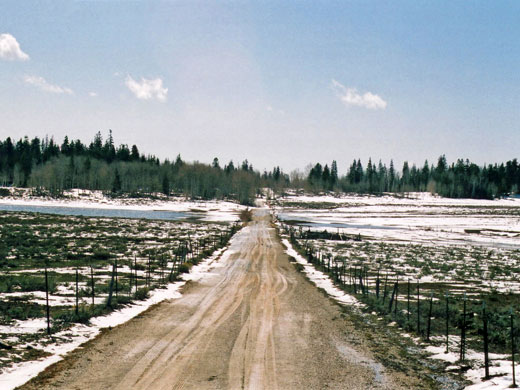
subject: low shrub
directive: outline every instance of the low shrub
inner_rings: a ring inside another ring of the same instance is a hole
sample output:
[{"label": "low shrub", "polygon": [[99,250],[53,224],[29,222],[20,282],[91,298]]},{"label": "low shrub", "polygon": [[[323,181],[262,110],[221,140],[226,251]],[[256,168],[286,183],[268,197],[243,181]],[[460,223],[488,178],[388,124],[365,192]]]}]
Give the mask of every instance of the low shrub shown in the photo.
[{"label": "low shrub", "polygon": [[149,289],[145,287],[141,288],[139,288],[134,294],[134,299],[139,300],[143,300],[148,298],[149,296]]},{"label": "low shrub", "polygon": [[107,250],[101,249],[95,249],[92,255],[92,258],[98,260],[107,260],[111,258],[111,254]]},{"label": "low shrub", "polygon": [[[45,291],[45,280],[44,276],[20,275],[4,275],[0,277],[0,292],[4,293],[8,293],[17,291],[26,292],[41,291]],[[48,278],[49,292],[54,293],[56,290],[56,284],[54,278],[50,277]]]}]

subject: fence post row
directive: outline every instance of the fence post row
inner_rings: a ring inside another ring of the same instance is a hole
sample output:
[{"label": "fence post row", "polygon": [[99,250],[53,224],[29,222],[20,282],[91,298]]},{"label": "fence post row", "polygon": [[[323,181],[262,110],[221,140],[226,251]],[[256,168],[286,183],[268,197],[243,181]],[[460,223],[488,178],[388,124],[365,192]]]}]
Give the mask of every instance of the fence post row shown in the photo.
[{"label": "fence post row", "polygon": [[[361,262],[347,264],[346,260],[342,258],[335,258],[329,253],[324,253],[320,247],[314,248],[310,242],[311,235],[310,229],[304,233],[300,230],[299,238],[305,240],[304,246],[300,245],[293,228],[286,228],[290,235],[291,241],[299,251],[304,254],[310,263],[314,264],[330,276],[334,283],[358,296],[366,297],[370,296],[369,281],[369,268]],[[439,320],[444,316],[444,322],[445,353],[450,353],[450,327],[460,328],[459,361],[465,363],[467,348],[467,336],[470,329],[477,330],[470,319],[473,318],[472,311],[468,316],[468,298],[466,292],[460,301],[456,296],[450,297],[450,291],[446,290],[436,301],[437,313],[441,313]],[[398,303],[399,297],[399,278],[397,274],[395,281],[389,281],[387,271],[383,281],[380,266],[375,273],[375,284],[373,292],[377,303],[382,305],[382,311],[387,313],[391,317],[400,325],[413,331],[412,318],[412,301],[411,281],[407,279],[406,298],[406,317],[399,315]],[[427,342],[431,342],[432,332],[432,320],[437,320],[434,316],[434,290],[430,288],[430,294],[428,308],[421,311],[421,289],[420,280],[416,282],[416,308],[417,312],[416,323],[417,334],[424,337]],[[486,380],[490,378],[489,366],[489,321],[495,317],[489,317],[485,301],[482,301],[482,335],[483,339],[485,378]],[[516,351],[515,322],[513,309],[511,306],[509,314],[509,327],[511,350],[512,372],[512,387],[516,387],[516,376],[515,357]],[[421,315],[426,315],[425,322],[421,323]],[[457,302],[462,303],[462,311],[458,307]],[[341,267],[336,263],[341,260]]]}]

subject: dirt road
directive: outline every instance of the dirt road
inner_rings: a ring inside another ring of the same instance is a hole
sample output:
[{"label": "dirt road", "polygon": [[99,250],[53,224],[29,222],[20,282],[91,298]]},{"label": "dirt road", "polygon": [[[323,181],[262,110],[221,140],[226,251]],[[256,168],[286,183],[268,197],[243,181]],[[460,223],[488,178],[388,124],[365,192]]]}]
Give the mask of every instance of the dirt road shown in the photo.
[{"label": "dirt road", "polygon": [[408,388],[401,378],[397,380],[372,359],[369,351],[358,345],[352,346],[352,335],[347,332],[339,308],[332,303],[297,271],[284,252],[266,210],[257,210],[253,223],[240,231],[211,274],[187,288],[182,298],[160,304],[130,322],[106,332],[23,387],[23,389],[240,389],[384,389]]}]

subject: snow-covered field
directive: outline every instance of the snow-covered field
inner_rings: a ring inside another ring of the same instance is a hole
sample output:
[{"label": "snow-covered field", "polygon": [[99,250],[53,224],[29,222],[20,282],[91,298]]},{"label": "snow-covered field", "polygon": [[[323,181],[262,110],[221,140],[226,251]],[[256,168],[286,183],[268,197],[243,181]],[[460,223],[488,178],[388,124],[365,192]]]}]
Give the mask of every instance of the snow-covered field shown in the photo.
[{"label": "snow-covered field", "polygon": [[[275,201],[274,206],[280,220],[288,220],[299,221],[301,225],[308,226],[314,229],[333,229],[349,234],[357,234],[379,240],[400,241],[417,243],[454,244],[474,244],[518,247],[520,232],[520,198],[493,200],[453,199],[442,198],[422,193],[409,193],[406,197],[384,196],[291,196]],[[468,234],[468,230],[479,230],[480,234]]]},{"label": "snow-covered field", "polygon": [[[520,270],[520,199],[510,199],[493,201],[483,200],[467,200],[439,198],[423,194],[410,194],[407,198],[364,196],[346,196],[339,198],[328,196],[313,197],[307,196],[293,196],[278,201],[274,207],[280,221],[285,222],[304,234],[306,230],[334,232],[361,238],[361,241],[346,241],[322,240],[318,243],[321,251],[357,265],[367,266],[390,275],[425,283],[437,282],[451,283],[453,288],[471,294],[484,291],[520,292],[520,279],[517,275]],[[474,291],[469,291],[469,287],[475,287]]]},{"label": "snow-covered field", "polygon": [[[400,287],[401,299],[400,307],[401,323],[406,323],[406,289],[406,282],[411,279],[413,294],[418,283],[421,287],[420,298],[423,302],[423,317],[430,291],[435,291],[434,305],[441,307],[444,291],[449,291],[452,297],[452,316],[457,318],[463,293],[471,300],[474,296],[475,304],[469,307],[479,316],[480,299],[486,300],[486,293],[499,298],[494,305],[495,310],[501,310],[500,304],[507,305],[518,300],[514,298],[520,291],[520,209],[520,199],[480,200],[439,198],[428,194],[410,193],[403,197],[387,196],[320,196],[294,195],[272,201],[272,206],[286,234],[291,228],[301,247],[311,248],[322,258],[333,257],[333,264],[339,264],[358,273],[363,269],[365,281],[375,293],[376,275],[380,274],[381,290],[384,275],[390,280],[390,286],[397,280],[401,281]],[[484,356],[481,347],[481,336],[476,333],[468,334],[466,360],[462,366],[459,360],[460,329],[450,324],[450,351],[446,354],[442,336],[432,336],[432,343],[426,343],[419,336],[412,340],[431,354],[431,358],[445,361],[446,371],[464,372],[464,377],[473,383],[468,389],[506,389],[512,384],[512,369],[509,353],[490,353],[490,380],[484,380]],[[330,277],[317,269],[294,250],[288,240],[283,240],[289,252],[302,265],[307,276],[336,299],[347,299],[359,307],[360,303],[355,294],[345,292],[333,285]],[[336,234],[334,240],[305,235],[308,230],[315,232],[327,231]],[[507,322],[490,324],[497,333],[498,326],[505,327],[501,332],[508,334]],[[410,337],[408,329],[403,331],[403,337]],[[470,369],[464,369],[469,363]]]}]

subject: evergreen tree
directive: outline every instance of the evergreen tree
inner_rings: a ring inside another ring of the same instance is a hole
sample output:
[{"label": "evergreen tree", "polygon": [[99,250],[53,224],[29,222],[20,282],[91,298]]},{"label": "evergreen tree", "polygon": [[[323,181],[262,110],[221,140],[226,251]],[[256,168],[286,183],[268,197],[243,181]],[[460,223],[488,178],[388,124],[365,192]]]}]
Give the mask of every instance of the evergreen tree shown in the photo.
[{"label": "evergreen tree", "polygon": [[333,189],[336,185],[338,181],[339,177],[338,176],[338,170],[336,160],[333,160],[331,166],[330,186],[331,189]]},{"label": "evergreen tree", "polygon": [[122,187],[120,175],[118,170],[116,167],[114,175],[114,179],[112,188],[112,192],[115,193],[116,193],[120,192]]},{"label": "evergreen tree", "polygon": [[391,160],[388,174],[388,191],[393,192],[395,192],[396,174],[396,172],[394,166],[393,160]]},{"label": "evergreen tree", "polygon": [[134,144],[131,149],[131,153],[130,156],[132,161],[138,161],[140,157],[138,149],[136,145]]},{"label": "evergreen tree", "polygon": [[164,172],[162,179],[162,193],[166,195],[167,196],[169,196],[170,192],[170,182],[167,174],[165,173]]},{"label": "evergreen tree", "polygon": [[323,170],[321,179],[324,187],[328,190],[331,177],[330,171],[328,166],[327,163],[323,169]]}]

